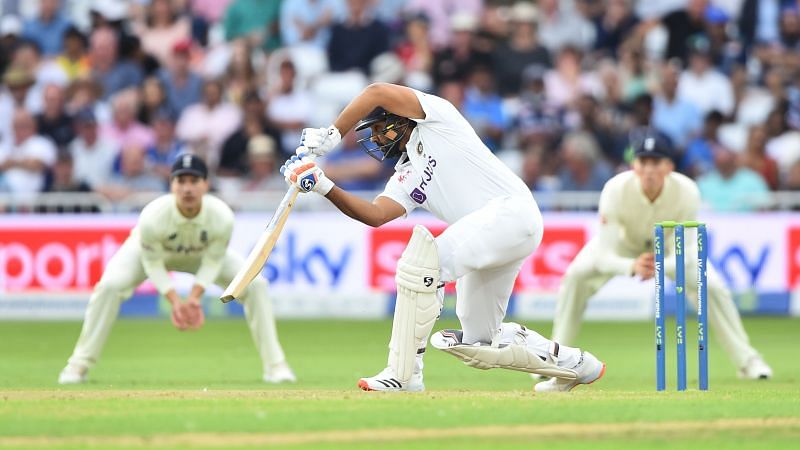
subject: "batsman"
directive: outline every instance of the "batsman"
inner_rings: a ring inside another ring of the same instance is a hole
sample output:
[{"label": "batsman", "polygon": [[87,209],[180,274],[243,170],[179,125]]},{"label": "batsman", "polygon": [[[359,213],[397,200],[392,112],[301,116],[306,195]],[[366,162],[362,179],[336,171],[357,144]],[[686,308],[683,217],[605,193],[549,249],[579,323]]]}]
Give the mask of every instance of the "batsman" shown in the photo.
[{"label": "batsman", "polygon": [[[90,298],[80,336],[66,367],[61,372],[58,380],[60,384],[75,384],[85,382],[89,370],[97,361],[119,311],[122,301],[128,298],[139,284],[148,279],[169,302],[172,309],[171,320],[178,330],[196,329],[202,326],[204,318],[200,302],[206,287],[214,283],[226,287],[244,263],[243,258],[228,248],[234,222],[233,211],[221,200],[208,194],[207,165],[200,157],[190,154],[178,155],[171,169],[170,193],[155,199],[142,210],[137,224],[130,235],[108,263]],[[271,302],[267,294],[267,282],[259,276],[247,288],[242,297],[246,320],[263,363],[263,380],[270,383],[295,382],[295,376],[287,363],[277,335]],[[181,300],[168,274],[168,270],[195,274],[195,282],[187,298]]]},{"label": "batsman", "polygon": [[[573,344],[579,331],[584,311],[590,298],[614,276],[635,276],[646,281],[654,276],[653,224],[667,220],[682,221],[696,221],[701,198],[697,186],[690,178],[673,171],[674,152],[670,144],[663,136],[651,129],[642,128],[631,131],[630,149],[633,153],[632,169],[615,176],[607,182],[601,193],[599,208],[600,220],[598,233],[582,249],[567,269],[559,292],[553,329],[553,339],[566,344]],[[707,269],[708,287],[708,312],[711,325],[711,334],[715,335],[738,370],[739,377],[747,379],[766,379],[772,377],[772,370],[752,346],[730,293],[710,264]],[[687,257],[686,280],[687,286],[696,286],[697,259]],[[675,271],[674,247],[665,245],[665,267],[667,276],[674,277]],[[686,255],[696,254],[696,240],[686,238]],[[697,305],[696,289],[687,289],[688,298]],[[669,235],[665,241],[673,242]]]},{"label": "batsman", "polygon": [[[460,112],[445,99],[401,86],[376,82],[353,99],[329,128],[305,129],[301,146],[282,169],[287,181],[302,192],[314,191],[328,198],[343,214],[375,228],[422,207],[450,226],[436,238],[423,225],[416,225],[396,269],[397,296],[386,368],[374,376],[361,378],[357,386],[366,391],[423,391],[423,358],[429,337],[432,345],[479,369],[502,368],[556,377],[549,390],[562,391],[598,380],[605,372],[605,365],[590,353],[554,342],[521,325],[503,321],[514,282],[524,260],[539,246],[543,233],[542,215],[530,191],[520,179],[490,152]],[[338,188],[306,154],[322,156],[333,150],[350,129],[369,130],[370,134],[358,140],[366,152],[380,161],[396,159],[395,171],[382,192],[371,202]],[[456,281],[457,313],[462,329],[440,331],[430,336],[442,307],[444,283]]]}]

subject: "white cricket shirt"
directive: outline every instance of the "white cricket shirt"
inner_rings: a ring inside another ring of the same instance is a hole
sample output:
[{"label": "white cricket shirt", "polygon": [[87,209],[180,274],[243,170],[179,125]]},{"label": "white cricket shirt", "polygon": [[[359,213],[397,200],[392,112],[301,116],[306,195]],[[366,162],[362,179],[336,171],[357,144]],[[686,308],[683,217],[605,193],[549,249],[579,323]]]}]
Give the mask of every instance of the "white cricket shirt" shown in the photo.
[{"label": "white cricket shirt", "polygon": [[195,218],[185,218],[178,209],[174,195],[167,194],[152,201],[142,210],[138,222],[128,239],[133,240],[140,245],[142,252],[142,262],[147,276],[160,293],[164,294],[172,288],[171,282],[168,276],[168,270],[191,266],[199,261],[200,265],[195,275],[195,283],[204,287],[214,282],[220,272],[234,224],[234,213],[222,200],[210,195],[203,196],[200,213]]},{"label": "white cricket shirt", "polygon": [[[694,181],[684,175],[674,172],[666,177],[664,186],[659,196],[652,203],[643,192],[638,178],[632,170],[617,175],[606,183],[601,193],[599,208],[601,223],[598,235],[593,239],[601,249],[596,256],[598,268],[603,272],[624,275],[631,275],[634,261],[641,253],[653,251],[654,223],[668,220],[679,221],[696,220],[700,201],[699,191]],[[670,230],[665,230],[665,253],[670,254],[674,251]],[[687,233],[687,248],[694,245]]]},{"label": "white cricket shirt", "polygon": [[402,157],[395,167],[395,173],[388,182],[382,195],[402,204],[407,214],[419,206],[450,225],[488,203],[491,199],[514,196],[533,197],[526,185],[485,146],[468,122],[451,103],[439,97],[414,90],[425,113],[425,119],[411,119],[418,123],[413,130],[406,146],[406,156]]}]

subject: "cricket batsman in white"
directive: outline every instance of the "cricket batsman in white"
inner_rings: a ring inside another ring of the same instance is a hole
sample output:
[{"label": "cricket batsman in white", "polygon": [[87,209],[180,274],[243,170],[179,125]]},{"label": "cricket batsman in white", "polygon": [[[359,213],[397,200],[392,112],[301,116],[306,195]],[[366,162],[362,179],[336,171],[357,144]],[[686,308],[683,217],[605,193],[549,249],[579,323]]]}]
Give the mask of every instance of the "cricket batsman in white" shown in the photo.
[{"label": "cricket batsman in white", "polygon": [[[450,225],[435,239],[425,227],[417,225],[399,261],[396,272],[397,294],[387,367],[375,376],[360,379],[357,386],[366,391],[423,391],[423,357],[428,339],[442,306],[444,282],[456,281],[457,313],[463,329],[438,331],[430,339],[432,345],[461,359],[467,365],[482,369],[503,368],[551,376],[560,381],[550,389],[562,391],[600,379],[606,366],[590,353],[556,343],[521,325],[503,322],[513,285],[522,264],[541,242],[543,231],[542,216],[528,187],[491,152],[456,108],[446,100],[402,86],[381,83],[370,85],[343,110],[330,128],[304,129],[302,145],[282,169],[287,181],[303,192],[314,191],[328,198],[342,213],[375,228],[421,207]],[[359,130],[371,129],[371,136],[358,140],[369,154],[379,160],[398,158],[394,173],[381,194],[370,203],[334,185],[306,154],[321,156],[329,153],[354,126]]]},{"label": "cricket batsman in white", "polygon": [[[654,277],[653,228],[655,223],[668,220],[681,221],[696,221],[701,198],[697,186],[690,178],[673,171],[673,151],[668,141],[652,129],[636,129],[631,133],[632,169],[617,175],[608,181],[602,190],[599,207],[600,223],[598,232],[579,253],[567,269],[560,288],[553,329],[553,340],[569,345],[574,344],[588,300],[614,276],[636,276],[644,280]],[[711,334],[715,335],[743,378],[752,379],[766,379],[772,377],[772,370],[750,344],[749,339],[730,293],[710,263],[707,270],[708,306]],[[686,282],[688,296],[696,307],[697,259],[687,257]],[[675,269],[674,246],[665,245],[665,275],[674,277]],[[686,255],[696,254],[696,240],[686,237]],[[672,230],[665,230],[665,241],[670,243]],[[558,381],[548,381],[537,386]]]},{"label": "cricket batsman in white", "polygon": [[[120,306],[145,279],[149,279],[172,306],[172,322],[178,330],[199,329],[205,321],[200,301],[207,286],[213,283],[226,287],[244,263],[243,258],[228,248],[234,222],[233,212],[224,202],[208,194],[207,166],[200,157],[186,153],[178,157],[171,170],[170,193],[155,199],[142,210],[138,222],[127,239],[109,262],[89,301],[81,333],[73,353],[59,377],[59,384],[73,384],[86,382],[88,370],[96,363],[118,313]],[[267,284],[265,278],[257,277],[248,287],[242,297],[246,320],[263,364],[263,380],[268,383],[295,382],[295,376],[287,363],[277,335],[271,302],[267,295]],[[195,282],[185,301],[176,293],[168,274],[169,270],[195,274]]]}]

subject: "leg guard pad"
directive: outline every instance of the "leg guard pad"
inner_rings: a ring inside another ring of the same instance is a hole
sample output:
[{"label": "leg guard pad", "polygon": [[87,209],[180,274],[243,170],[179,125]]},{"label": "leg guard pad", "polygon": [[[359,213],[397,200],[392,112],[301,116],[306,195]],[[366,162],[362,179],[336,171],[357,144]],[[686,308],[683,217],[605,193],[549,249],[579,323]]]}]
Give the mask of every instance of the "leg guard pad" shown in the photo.
[{"label": "leg guard pad", "polygon": [[441,309],[440,299],[437,293],[439,281],[439,262],[437,249],[433,236],[425,227],[418,225],[414,227],[412,236],[398,263],[396,275],[397,295],[390,346],[389,365],[403,384],[409,381],[413,372],[415,359],[418,349],[423,348]]}]

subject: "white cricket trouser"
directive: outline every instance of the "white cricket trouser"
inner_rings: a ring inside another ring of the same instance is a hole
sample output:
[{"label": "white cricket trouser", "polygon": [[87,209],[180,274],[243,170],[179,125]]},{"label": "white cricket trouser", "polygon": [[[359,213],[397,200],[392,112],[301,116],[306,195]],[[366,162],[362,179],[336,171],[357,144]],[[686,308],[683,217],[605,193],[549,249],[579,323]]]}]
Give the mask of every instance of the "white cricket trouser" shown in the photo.
[{"label": "white cricket trouser", "polygon": [[436,240],[441,270],[441,281],[448,282],[455,280],[457,297],[456,311],[463,330],[463,342],[470,344],[477,342],[489,343],[499,329],[505,315],[515,280],[524,261],[538,246],[542,240],[543,226],[542,216],[532,197],[507,197],[493,200],[485,206],[450,225]]},{"label": "white cricket trouser", "polygon": [[[553,340],[565,345],[573,345],[580,328],[584,312],[588,301],[613,275],[601,273],[597,270],[596,257],[600,251],[599,246],[593,238],[584,247],[569,266],[561,283],[553,326]],[[716,336],[723,348],[737,368],[743,367],[750,358],[759,353],[751,346],[737,309],[728,290],[711,265],[707,265],[708,315],[710,322],[710,334]],[[686,264],[685,277],[687,298],[697,307],[697,259],[693,257],[695,249],[686,248]],[[675,269],[675,261],[674,254],[666,254],[665,259],[665,276],[674,279]],[[632,257],[639,255],[625,255]]]},{"label": "white cricket trouser", "polygon": [[[139,243],[128,239],[110,260],[99,282],[95,287],[88,304],[81,333],[69,363],[90,368],[96,363],[119,311],[121,303],[132,295],[134,289],[147,278],[142,264]],[[271,302],[267,295],[267,283],[260,275],[248,286],[241,298],[247,323],[266,372],[272,366],[285,360],[284,354],[278,339]],[[240,255],[228,250],[225,256],[216,284],[222,286],[227,286],[245,261]],[[181,264],[168,265],[167,270],[191,273],[196,273],[200,263],[200,257]]]}]

